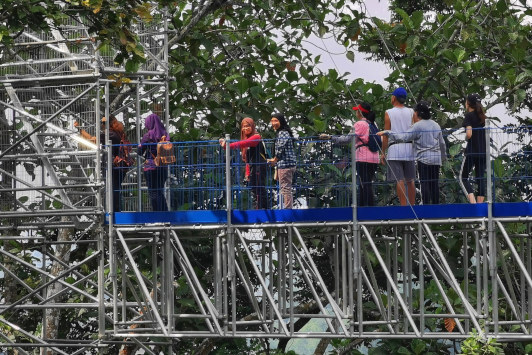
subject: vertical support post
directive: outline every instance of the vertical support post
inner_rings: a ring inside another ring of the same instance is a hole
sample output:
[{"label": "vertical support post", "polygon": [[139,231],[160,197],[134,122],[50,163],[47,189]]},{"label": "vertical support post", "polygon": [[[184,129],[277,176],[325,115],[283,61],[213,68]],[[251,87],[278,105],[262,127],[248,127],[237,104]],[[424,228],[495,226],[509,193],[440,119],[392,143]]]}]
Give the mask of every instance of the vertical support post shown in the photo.
[{"label": "vertical support post", "polygon": [[418,252],[419,274],[419,299],[420,325],[419,327],[421,335],[424,335],[425,323],[424,296],[424,279],[423,250],[423,230],[422,225],[420,222],[418,225]]},{"label": "vertical support post", "polygon": [[363,330],[362,320],[363,316],[362,301],[362,292],[361,263],[361,240],[360,227],[358,223],[357,208],[357,182],[356,159],[356,135],[353,135],[351,142],[351,156],[352,182],[352,209],[353,219],[352,223],[353,227],[353,234],[352,238],[353,242],[353,248],[348,250],[353,250],[353,277],[357,284],[356,289],[357,302],[356,306],[357,312],[357,320],[359,324],[359,333],[362,334]]},{"label": "vertical support post", "polygon": [[290,335],[294,335],[294,302],[293,267],[293,247],[292,232],[292,228],[288,228],[288,251],[289,273],[289,288],[290,308],[289,313],[290,311]]},{"label": "vertical support post", "polygon": [[[464,293],[466,298],[469,299],[469,259],[468,238],[467,232],[462,232],[463,238],[463,259],[464,281]],[[465,321],[465,330],[468,334],[469,332],[470,323],[469,319],[467,319]]]},{"label": "vertical support post", "polygon": [[[286,308],[287,301],[286,298],[286,282],[288,276],[290,282],[291,274],[287,276],[286,267],[286,263],[285,259],[286,257],[285,250],[286,240],[285,236],[281,233],[280,229],[276,229],[276,232],[278,241],[278,245],[277,249],[278,253],[278,278],[277,287],[278,291],[277,295],[279,308],[284,311]],[[292,246],[288,244],[288,249]],[[290,227],[288,232],[291,233]],[[290,303],[292,302],[290,298]],[[290,323],[292,320],[290,318]]]},{"label": "vertical support post", "polygon": [[[169,69],[168,64],[164,65],[165,81],[164,85],[165,111],[165,115],[164,119],[165,123],[165,128],[168,129],[169,125],[170,114],[169,109],[169,95],[170,91],[169,84]],[[169,21],[164,21],[164,35],[163,58],[163,63],[169,63],[168,38],[168,25]],[[165,188],[165,193],[168,209],[171,210],[171,200],[170,187]],[[165,168],[168,169],[168,180],[170,177],[170,165]],[[175,147],[173,146],[174,154],[175,152]],[[171,140],[168,136],[167,140]]]},{"label": "vertical support post", "polygon": [[[389,282],[387,280],[386,287],[386,291],[388,296],[387,307],[387,319],[386,319],[389,323],[392,319],[392,307],[393,303],[392,290]],[[389,241],[385,241],[385,247],[386,265],[390,270],[392,269],[391,256],[391,248],[390,243]]]},{"label": "vertical support post", "polygon": [[476,276],[475,278],[476,288],[476,299],[477,305],[476,310],[478,315],[482,314],[482,308],[481,310],[482,300],[482,276],[483,278],[481,267],[481,262],[483,262],[481,252],[481,247],[480,243],[479,234],[475,229],[474,233],[475,251],[476,268],[475,272]]},{"label": "vertical support post", "polygon": [[[529,221],[527,224],[527,235],[526,242],[523,247],[525,248],[526,252],[526,257],[527,263],[526,270],[530,276],[532,273],[532,241],[531,237],[532,233],[531,223]],[[528,296],[527,300],[528,306],[528,319],[532,318],[532,286],[528,285],[526,289],[523,287],[523,295],[528,289]],[[532,324],[529,324],[529,332],[532,332]],[[526,306],[523,303],[523,310]]]},{"label": "vertical support post", "polygon": [[[394,236],[395,238],[393,252],[393,275],[392,273],[393,281],[393,285],[398,285],[398,275],[399,271],[398,258],[399,254],[398,241],[398,228],[396,225],[393,229]],[[399,316],[399,295],[392,292],[388,294],[394,294],[394,318],[396,323],[395,332],[399,332],[400,327]],[[393,287],[390,283],[388,283],[391,287],[393,290]]]},{"label": "vertical support post", "polygon": [[487,195],[486,198],[488,206],[488,216],[487,227],[489,250],[489,267],[491,280],[492,292],[491,298],[492,302],[493,318],[494,334],[498,335],[499,330],[498,321],[498,292],[497,269],[497,249],[494,226],[493,215],[493,197],[492,174],[493,170],[491,165],[490,142],[490,121],[486,120],[485,136],[486,144],[486,183],[487,187],[486,191]]},{"label": "vertical support post", "polygon": [[[142,169],[141,158],[139,154],[137,154],[137,162],[136,166],[137,174],[137,202],[136,200],[137,206],[137,211],[142,212]],[[142,84],[138,83],[136,86],[136,132],[137,142],[141,143],[141,117],[140,94],[140,88]]]},{"label": "vertical support post", "polygon": [[[268,246],[269,250],[268,251],[269,260],[268,260],[269,282],[268,287],[269,285],[269,290],[270,294],[274,294],[274,280],[273,257],[273,252],[274,242],[272,237],[271,230],[270,232]],[[274,315],[273,308],[276,304],[272,303],[269,308],[269,314],[268,319],[273,319]],[[282,309],[281,314],[285,313],[285,308],[281,308]],[[277,305],[280,309],[280,305],[279,301]]]},{"label": "vertical support post", "polygon": [[[105,246],[104,237],[105,237],[103,228],[101,226],[98,228],[97,239],[97,249],[100,254],[98,258],[98,338],[103,339],[105,335],[105,263],[106,253],[104,252]],[[113,299],[113,302],[116,303],[116,299]]]},{"label": "vertical support post", "polygon": [[[41,270],[43,272],[41,277],[43,285],[48,282],[48,277],[46,276],[47,258],[46,259],[47,253],[47,249],[48,245],[47,238],[44,238],[43,243],[41,248],[42,260]],[[47,319],[48,308],[44,308],[42,314],[42,333],[41,338],[44,340],[48,331],[47,330],[47,323],[46,319]],[[48,287],[44,287],[41,293],[43,297],[43,299],[47,299],[47,293]],[[43,354],[47,354],[47,348],[43,348]]]},{"label": "vertical support post", "polygon": [[165,285],[164,290],[163,288],[164,293],[162,296],[166,303],[166,315],[168,318],[168,333],[172,333],[175,327],[174,324],[174,287],[173,283],[174,275],[174,257],[172,249],[172,244],[170,241],[170,231],[166,229],[164,237],[164,253],[163,257],[164,269],[163,278]]},{"label": "vertical support post", "polygon": [[102,171],[101,170],[101,146],[102,142],[100,141],[101,129],[100,117],[101,115],[100,111],[101,99],[99,89],[102,82],[98,81],[98,85],[96,90],[95,111],[95,125],[96,143],[97,145],[95,170],[96,174],[96,183],[97,189],[96,198],[97,208],[101,208],[102,212],[104,209],[104,204],[101,193]]},{"label": "vertical support post", "polygon": [[[402,278],[404,299],[407,305],[408,311],[412,312],[411,311],[410,294],[410,277],[409,279],[410,251],[409,246],[411,241],[410,234],[406,230],[406,226],[402,228],[403,236],[403,243],[402,247],[403,251],[403,257]],[[408,324],[408,319],[404,318],[404,333],[408,332],[409,325]]]},{"label": "vertical support post", "polygon": [[109,220],[109,233],[113,232],[112,231],[112,225],[114,216],[112,212],[113,212],[113,202],[112,198],[113,196],[112,173],[112,144],[109,138],[110,117],[109,116],[110,112],[109,103],[110,98],[109,89],[109,82],[105,82],[105,115],[106,119],[105,124],[105,134],[106,156],[106,198],[106,207]]},{"label": "vertical support post", "polygon": [[[100,256],[98,259],[98,339],[103,339],[105,336],[105,260],[106,256],[105,249],[105,228],[101,225],[98,230],[97,243]],[[101,124],[100,120],[101,114],[100,112],[101,102],[100,90],[101,82],[99,79],[96,88],[96,99],[94,113],[95,111],[96,141],[97,148],[96,155],[96,164],[95,168],[96,172],[96,205],[102,212],[105,210],[104,205],[104,200],[102,197],[102,159],[101,152],[102,142],[100,142],[101,128]],[[110,270],[110,276],[112,276],[113,269],[112,258],[112,254],[109,254]],[[113,294],[113,305],[116,305],[116,294]],[[105,214],[99,216],[102,221],[105,219]],[[113,309],[113,320],[116,315],[115,309]],[[98,51],[95,56],[99,56]]]},{"label": "vertical support post", "polygon": [[[489,294],[488,296],[489,290],[489,264],[488,241],[488,235],[486,231],[481,232],[482,238],[481,242],[482,252],[482,273],[483,303],[482,301],[483,307],[483,314],[487,319],[489,316]],[[487,334],[489,331],[489,327],[488,322],[485,322],[484,331]]]}]

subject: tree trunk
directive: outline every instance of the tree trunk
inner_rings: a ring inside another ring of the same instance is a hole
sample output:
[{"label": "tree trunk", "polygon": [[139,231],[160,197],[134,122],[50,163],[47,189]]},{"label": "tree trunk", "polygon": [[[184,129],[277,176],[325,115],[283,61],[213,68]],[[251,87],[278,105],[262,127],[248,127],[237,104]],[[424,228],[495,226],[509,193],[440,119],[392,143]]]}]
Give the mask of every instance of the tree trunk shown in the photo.
[{"label": "tree trunk", "polygon": [[323,355],[325,352],[327,348],[330,343],[331,339],[327,338],[322,338],[324,339],[321,339],[316,348],[313,355]]},{"label": "tree trunk", "polygon": [[[72,229],[63,228],[59,230],[56,248],[54,254],[57,259],[67,263],[70,261],[70,253],[71,245],[62,243],[62,242],[71,240]],[[47,309],[45,315],[46,334],[44,334],[46,339],[57,339],[59,330],[60,311],[57,307],[52,309]],[[60,283],[54,282],[47,288],[46,293],[47,297],[54,295],[61,291],[63,287]],[[64,266],[53,260],[50,272],[51,275],[56,276],[64,271]],[[69,217],[62,217],[61,221],[66,223],[70,221]],[[53,353],[51,349],[49,349],[44,353],[51,355]],[[51,305],[56,302],[55,298],[49,301]]]}]

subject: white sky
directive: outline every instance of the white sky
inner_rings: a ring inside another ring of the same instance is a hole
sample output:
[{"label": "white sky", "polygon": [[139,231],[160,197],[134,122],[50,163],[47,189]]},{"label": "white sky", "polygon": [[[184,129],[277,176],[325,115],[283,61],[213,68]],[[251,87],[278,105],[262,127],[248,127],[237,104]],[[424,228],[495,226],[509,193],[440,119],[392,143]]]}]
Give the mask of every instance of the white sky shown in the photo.
[{"label": "white sky", "polygon": [[[355,61],[352,62],[346,58],[346,48],[342,45],[333,40],[321,39],[315,36],[312,41],[316,45],[307,44],[306,48],[313,53],[317,55],[321,55],[321,62],[318,67],[325,72],[330,68],[334,68],[341,74],[349,71],[351,79],[362,78],[367,81],[385,84],[384,79],[390,71],[388,67],[382,62],[378,62],[365,59],[363,55],[355,51]],[[370,0],[365,3],[368,15],[381,18],[385,21],[390,21],[390,13],[388,9],[389,4],[388,0]]]}]

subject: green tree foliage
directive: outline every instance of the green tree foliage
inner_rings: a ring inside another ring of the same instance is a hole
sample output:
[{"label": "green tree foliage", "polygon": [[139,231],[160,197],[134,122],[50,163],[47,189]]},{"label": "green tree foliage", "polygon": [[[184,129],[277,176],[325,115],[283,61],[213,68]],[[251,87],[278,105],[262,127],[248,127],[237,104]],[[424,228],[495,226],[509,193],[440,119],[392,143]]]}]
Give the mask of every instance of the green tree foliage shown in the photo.
[{"label": "green tree foliage", "polygon": [[521,2],[522,6],[511,6],[505,1],[486,1],[476,2],[458,0],[444,2],[452,7],[452,11],[432,12],[416,10],[411,5],[408,12],[397,6],[408,5],[408,1],[394,1],[392,23],[387,23],[376,18],[365,20],[359,42],[359,50],[369,54],[373,59],[386,61],[395,69],[387,79],[391,83],[407,83],[417,99],[424,98],[432,101],[442,113],[439,118],[445,126],[451,125],[446,120],[446,114],[459,112],[464,96],[472,92],[477,92],[488,99],[488,108],[498,103],[503,103],[509,111],[518,112],[523,109],[531,109],[530,101],[532,77],[530,69],[532,64],[530,26],[525,19],[530,18],[532,9],[525,2]]}]

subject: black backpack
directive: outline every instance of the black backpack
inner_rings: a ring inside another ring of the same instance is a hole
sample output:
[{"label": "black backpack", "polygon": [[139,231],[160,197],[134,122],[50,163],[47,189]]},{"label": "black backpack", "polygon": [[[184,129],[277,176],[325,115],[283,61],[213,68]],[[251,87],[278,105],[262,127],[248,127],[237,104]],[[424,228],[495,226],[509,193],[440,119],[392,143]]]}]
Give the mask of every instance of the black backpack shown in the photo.
[{"label": "black backpack", "polygon": [[368,149],[372,152],[378,152],[383,149],[382,148],[382,141],[381,137],[376,133],[380,131],[380,130],[375,124],[368,121],[367,122],[369,126],[369,136],[368,143],[363,144],[358,147],[364,146],[368,146]]}]

